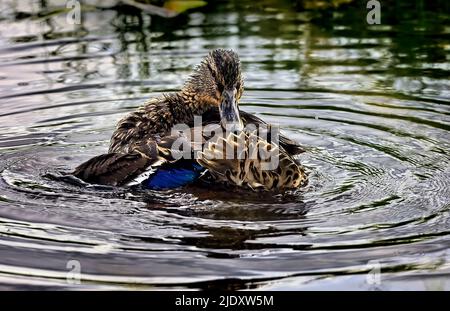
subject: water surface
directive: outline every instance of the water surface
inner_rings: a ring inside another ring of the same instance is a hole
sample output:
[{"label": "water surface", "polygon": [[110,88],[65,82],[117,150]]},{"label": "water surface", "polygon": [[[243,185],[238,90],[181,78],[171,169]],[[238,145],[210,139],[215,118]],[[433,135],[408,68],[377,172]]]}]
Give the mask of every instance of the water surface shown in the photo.
[{"label": "water surface", "polygon": [[[367,26],[365,5],[354,4],[331,11],[303,11],[285,2],[266,1],[257,6],[246,0],[204,7],[167,20],[125,8],[85,9],[81,25],[68,25],[65,14],[54,14],[57,1],[8,1],[1,2],[0,29],[0,289],[86,288],[91,289],[217,288],[242,289],[450,289],[450,83],[450,15],[440,7],[417,7],[419,1],[382,11],[382,25]],[[292,195],[275,196],[189,188],[166,191],[134,191],[124,188],[78,186],[53,177],[68,171],[89,158],[106,151],[116,121],[149,98],[179,89],[193,68],[212,48],[234,48],[241,57],[245,79],[245,91],[241,104],[242,109],[281,126],[285,133],[308,149],[299,158],[309,172],[310,184]],[[65,280],[74,260],[80,263],[81,285],[72,285]],[[373,284],[381,270],[381,284]]]}]

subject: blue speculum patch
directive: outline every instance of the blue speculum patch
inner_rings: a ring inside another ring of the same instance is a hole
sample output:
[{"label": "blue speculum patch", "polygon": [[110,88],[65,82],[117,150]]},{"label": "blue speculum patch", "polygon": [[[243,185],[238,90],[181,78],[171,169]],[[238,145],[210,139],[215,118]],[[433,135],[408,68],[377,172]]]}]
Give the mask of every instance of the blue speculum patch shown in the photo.
[{"label": "blue speculum patch", "polygon": [[170,165],[166,165],[161,167],[153,174],[146,180],[141,183],[148,189],[156,190],[171,189],[181,187],[189,184],[193,182],[206,170],[196,162],[192,161],[180,161]]}]

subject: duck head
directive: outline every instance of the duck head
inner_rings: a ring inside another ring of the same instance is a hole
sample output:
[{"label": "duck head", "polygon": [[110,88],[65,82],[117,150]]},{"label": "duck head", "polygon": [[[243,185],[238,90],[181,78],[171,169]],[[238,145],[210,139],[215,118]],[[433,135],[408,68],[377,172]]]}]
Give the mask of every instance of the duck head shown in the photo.
[{"label": "duck head", "polygon": [[217,49],[210,52],[208,55],[196,69],[183,88],[183,93],[189,93],[194,96],[196,105],[200,105],[204,108],[218,107],[219,109],[222,127],[232,130],[242,130],[243,124],[239,112],[238,102],[243,92],[243,82],[241,72],[239,57],[234,51],[230,50]]}]

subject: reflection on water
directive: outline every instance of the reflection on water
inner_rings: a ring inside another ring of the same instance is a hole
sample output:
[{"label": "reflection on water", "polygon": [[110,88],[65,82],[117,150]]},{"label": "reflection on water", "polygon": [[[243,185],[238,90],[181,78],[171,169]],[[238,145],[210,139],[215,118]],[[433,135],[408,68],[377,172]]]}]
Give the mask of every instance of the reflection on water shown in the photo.
[{"label": "reflection on water", "polygon": [[[223,2],[216,6],[209,5],[171,19],[150,16],[132,8],[102,4],[103,9],[83,5],[82,24],[70,25],[56,9],[58,1],[1,1],[0,20],[0,288],[71,288],[66,281],[69,260],[79,261],[82,275],[80,288],[157,288],[300,289],[305,288],[374,289],[366,277],[375,264],[380,266],[382,283],[377,288],[449,289],[450,197],[449,117],[450,27],[447,1],[395,3],[382,11],[382,25],[367,26],[365,22],[366,7],[354,2],[334,10],[304,10],[287,2],[264,1],[257,5],[250,1]],[[80,185],[54,177],[106,149],[116,121],[148,98],[178,89],[196,64],[211,48],[233,48],[241,55],[246,87],[241,105],[244,110],[281,125],[285,132],[308,149],[300,158],[311,174],[308,187],[288,196],[265,196],[195,188],[157,192]]]}]

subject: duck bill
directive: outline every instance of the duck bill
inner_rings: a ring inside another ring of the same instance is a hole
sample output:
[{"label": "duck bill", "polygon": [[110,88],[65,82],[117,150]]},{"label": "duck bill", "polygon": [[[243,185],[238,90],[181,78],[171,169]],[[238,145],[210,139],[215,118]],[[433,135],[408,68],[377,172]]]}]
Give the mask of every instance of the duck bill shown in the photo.
[{"label": "duck bill", "polygon": [[225,90],[222,94],[222,100],[219,108],[222,128],[232,131],[239,130],[243,130],[243,124],[240,118],[239,110],[237,101],[235,97],[235,92],[231,90]]}]

